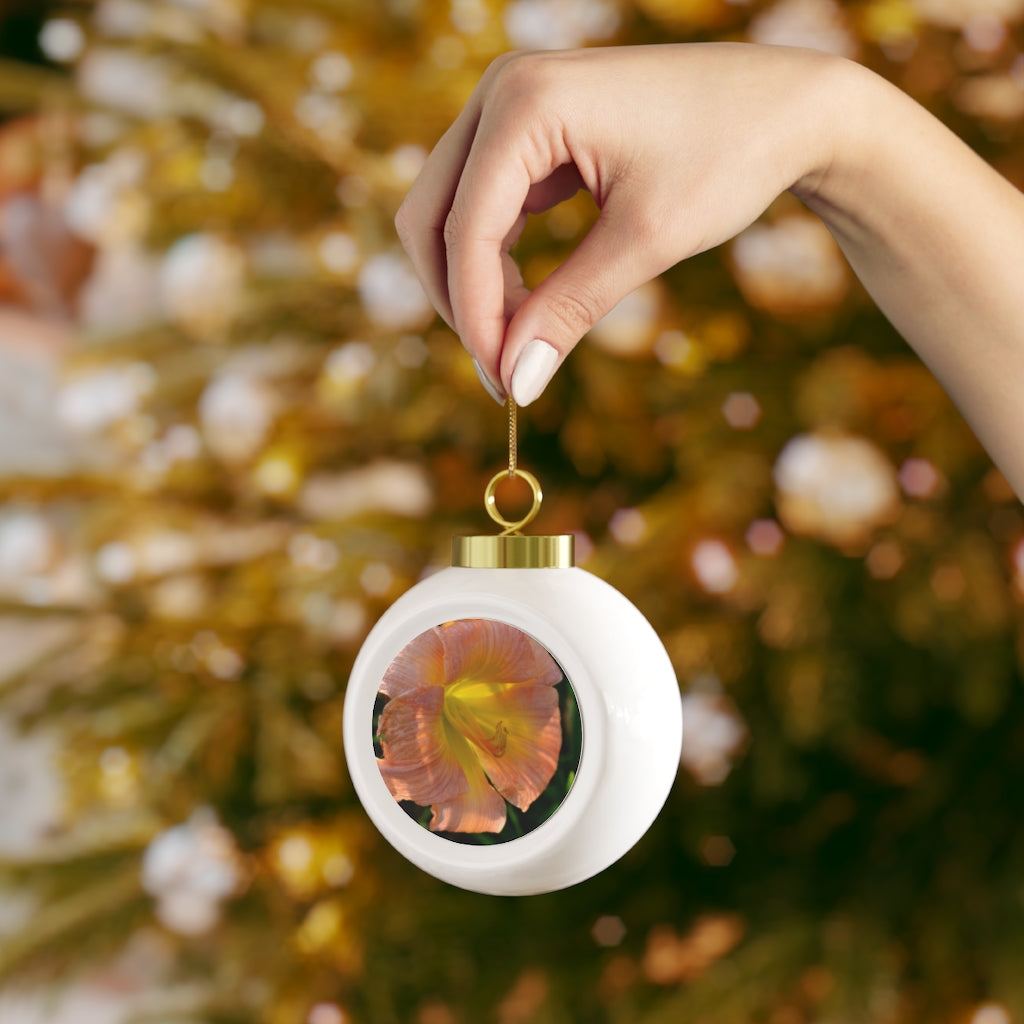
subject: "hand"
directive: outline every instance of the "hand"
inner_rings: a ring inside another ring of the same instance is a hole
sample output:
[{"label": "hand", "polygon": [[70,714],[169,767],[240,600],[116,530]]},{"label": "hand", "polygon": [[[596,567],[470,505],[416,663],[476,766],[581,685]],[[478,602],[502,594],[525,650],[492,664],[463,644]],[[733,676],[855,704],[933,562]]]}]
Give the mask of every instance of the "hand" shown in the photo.
[{"label": "hand", "polygon": [[[928,112],[883,79],[854,63],[813,51],[755,45],[714,43],[506,55],[488,69],[464,110],[434,150],[398,213],[395,224],[431,299],[473,356],[482,380],[498,401],[508,390],[521,406],[535,400],[579,338],[628,292],[680,260],[724,242],[750,224],[783,190],[790,189],[825,221],[856,273],[884,313],[930,367],[1019,495],[1024,497],[1024,320],[1020,313],[1020,268],[1024,266],[1024,196]],[[530,294],[509,252],[529,214],[548,209],[581,188],[589,189],[601,211],[594,227],[565,262]]]},{"label": "hand", "polygon": [[[507,55],[492,63],[461,114],[435,148],[398,213],[396,227],[431,300],[473,356],[486,387],[498,401],[509,390],[520,406],[535,400],[579,338],[626,294],[682,259],[722,243],[750,224],[784,190],[800,183],[808,190],[831,160],[831,127],[843,118],[836,106],[844,61],[814,51],[735,44],[700,44],[617,48]],[[509,252],[530,213],[543,212],[582,188],[592,193],[601,215],[575,252],[531,294]]]}]

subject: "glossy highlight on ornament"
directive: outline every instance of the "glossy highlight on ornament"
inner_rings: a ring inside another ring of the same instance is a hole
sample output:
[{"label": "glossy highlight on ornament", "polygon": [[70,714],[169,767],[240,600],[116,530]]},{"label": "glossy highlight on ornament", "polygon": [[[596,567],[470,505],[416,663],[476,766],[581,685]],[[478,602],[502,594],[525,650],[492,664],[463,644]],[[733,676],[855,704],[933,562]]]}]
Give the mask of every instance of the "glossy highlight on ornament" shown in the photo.
[{"label": "glossy highlight on ornament", "polygon": [[404,645],[385,672],[375,702],[372,729],[377,766],[389,792],[411,818],[430,831],[462,845],[491,845],[521,838],[548,820],[566,798],[578,772],[582,746],[582,728],[577,698],[561,667],[544,646],[519,628],[491,619],[472,618],[446,622],[423,632]]}]

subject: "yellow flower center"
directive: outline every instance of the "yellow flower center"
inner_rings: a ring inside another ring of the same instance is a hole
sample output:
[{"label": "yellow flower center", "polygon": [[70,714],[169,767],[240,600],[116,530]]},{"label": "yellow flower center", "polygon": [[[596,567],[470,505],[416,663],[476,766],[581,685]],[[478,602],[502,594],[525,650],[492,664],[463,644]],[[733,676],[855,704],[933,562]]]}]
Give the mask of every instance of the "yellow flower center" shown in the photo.
[{"label": "yellow flower center", "polygon": [[460,680],[445,687],[443,713],[445,722],[474,744],[497,759],[506,753],[509,731],[503,719],[488,723],[488,716],[481,713],[501,687],[495,684],[481,683],[469,680]]}]

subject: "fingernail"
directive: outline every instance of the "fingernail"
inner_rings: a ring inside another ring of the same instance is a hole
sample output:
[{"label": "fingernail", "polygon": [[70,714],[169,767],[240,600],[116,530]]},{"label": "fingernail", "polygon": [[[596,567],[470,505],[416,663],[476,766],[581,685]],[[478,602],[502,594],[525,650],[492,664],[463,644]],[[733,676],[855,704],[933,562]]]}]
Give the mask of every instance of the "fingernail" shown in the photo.
[{"label": "fingernail", "polygon": [[505,404],[505,396],[503,392],[489,377],[475,358],[473,358],[472,363],[480,382],[486,391],[494,401],[500,405]]},{"label": "fingernail", "polygon": [[525,346],[516,363],[511,380],[511,393],[518,406],[526,406],[533,402],[544,390],[554,374],[559,358],[559,353],[554,347],[540,339],[533,339]]}]

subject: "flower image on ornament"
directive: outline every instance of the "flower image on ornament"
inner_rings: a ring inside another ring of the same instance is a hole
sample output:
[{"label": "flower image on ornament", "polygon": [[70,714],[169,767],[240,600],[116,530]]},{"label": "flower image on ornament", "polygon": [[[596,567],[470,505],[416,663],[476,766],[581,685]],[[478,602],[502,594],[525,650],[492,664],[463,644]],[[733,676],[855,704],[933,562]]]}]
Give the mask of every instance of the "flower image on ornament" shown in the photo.
[{"label": "flower image on ornament", "polygon": [[441,624],[415,637],[401,649],[383,676],[373,717],[373,734],[380,772],[390,792],[412,818],[430,830],[462,843],[504,842],[522,836],[546,820],[564,800],[578,769],[581,747],[580,715],[575,696],[557,662],[541,644],[514,626],[488,619],[465,619]]}]

